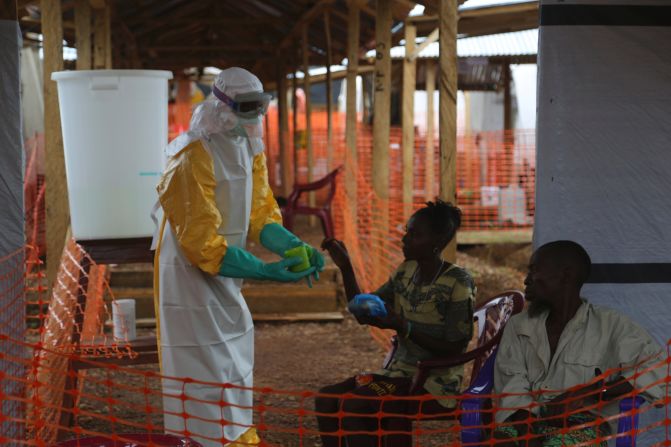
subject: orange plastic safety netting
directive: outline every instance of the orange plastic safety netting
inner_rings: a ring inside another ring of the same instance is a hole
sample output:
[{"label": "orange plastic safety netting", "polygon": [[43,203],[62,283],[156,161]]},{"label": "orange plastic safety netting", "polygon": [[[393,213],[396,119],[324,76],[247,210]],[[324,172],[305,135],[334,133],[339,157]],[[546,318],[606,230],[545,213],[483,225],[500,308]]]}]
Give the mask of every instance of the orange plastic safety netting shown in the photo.
[{"label": "orange plastic safety netting", "polygon": [[[71,241],[65,249],[52,295],[47,297],[37,240],[41,218],[29,233],[29,249],[0,260],[0,300],[3,304],[0,331],[2,374],[2,403],[0,444],[50,446],[60,439],[79,439],[89,436],[131,442],[126,433],[163,433],[162,378],[153,356],[144,357],[145,348],[113,336],[114,328],[110,323],[113,298],[104,267],[96,265],[83,249]],[[370,289],[380,284],[400,261],[399,243],[409,211],[436,195],[437,187],[437,166],[431,195],[425,177],[418,175],[413,181],[413,203],[409,210],[401,203],[400,131],[393,129],[390,144],[390,198],[382,201],[373,193],[371,162],[372,135],[368,127],[359,125],[357,163],[345,156],[342,117],[335,119],[333,155],[328,156],[323,114],[313,117],[314,176],[315,180],[340,163],[356,176],[356,204],[347,196],[341,174],[333,207],[337,236],[346,242],[363,288]],[[458,395],[456,401],[462,404],[444,420],[430,420],[439,415],[412,414],[400,417],[388,404],[406,401],[423,408],[430,397],[376,396],[344,395],[344,402],[371,401],[378,410],[364,417],[348,405],[331,416],[337,421],[336,438],[368,434],[376,436],[399,434],[410,422],[414,446],[462,445],[463,417],[474,411],[465,409],[471,396]],[[334,397],[303,389],[294,390],[263,387],[262,383],[250,391],[254,393],[253,419],[264,445],[319,445],[320,431],[314,399]],[[481,186],[506,187],[521,176],[533,176],[533,161],[515,163],[516,153],[504,139],[492,135],[490,144],[501,154],[487,159],[486,170],[475,148],[471,156],[477,159],[458,181],[458,202],[463,208],[470,203],[481,208],[486,192]],[[604,423],[656,411],[654,404],[668,407],[671,358],[667,347],[666,355],[626,373],[638,378],[655,371],[655,379],[636,389],[636,396],[659,386],[663,391],[656,401],[622,414],[616,412],[580,420],[571,430],[562,423],[545,429],[544,437],[567,437],[577,430],[596,432],[574,445],[596,445],[619,434],[600,430]],[[180,414],[189,419],[188,406],[194,404],[224,407],[238,404],[220,399],[206,403],[189,398],[188,389],[200,383],[190,378],[181,378],[183,410]],[[651,423],[618,435],[623,438],[661,428],[666,437],[658,445],[669,445],[668,428],[671,424],[668,413]],[[562,408],[556,419],[564,422],[589,409],[600,409],[607,405],[595,391],[595,399],[578,409]],[[480,421],[469,429],[485,435],[494,428],[495,412],[504,409],[485,405]],[[298,180],[307,181],[307,150],[299,149],[296,154]],[[13,335],[24,321],[27,302],[30,313],[24,339]],[[41,186],[27,214],[40,216]],[[426,156],[419,136],[416,140],[418,173]],[[538,409],[541,394],[555,395],[551,389],[532,394],[535,402],[526,409]],[[497,227],[517,228],[525,225],[496,218]],[[479,147],[474,138],[460,137],[462,147]],[[150,437],[136,445],[162,445],[159,437]],[[269,166],[276,166],[276,154],[269,140]],[[388,344],[388,333],[373,332],[380,344]],[[462,202],[465,188],[472,191],[471,202]],[[464,226],[475,225],[464,208]],[[478,173],[489,183],[482,185],[471,178]],[[222,418],[212,421],[223,425],[239,423]],[[529,217],[532,211],[525,196],[524,214]],[[517,132],[514,145],[524,140],[526,134]],[[470,445],[495,445],[496,441],[491,439]],[[186,438],[194,434],[185,431],[172,433]],[[200,439],[225,444],[230,439]],[[231,384],[210,384],[224,391]],[[569,404],[576,396],[566,396],[561,405]],[[618,374],[615,369],[593,380]],[[505,163],[516,168],[500,173]],[[503,196],[499,189],[497,213]],[[476,397],[488,401],[489,394]],[[542,435],[531,431],[526,437]],[[528,135],[530,148],[534,136]]]}]

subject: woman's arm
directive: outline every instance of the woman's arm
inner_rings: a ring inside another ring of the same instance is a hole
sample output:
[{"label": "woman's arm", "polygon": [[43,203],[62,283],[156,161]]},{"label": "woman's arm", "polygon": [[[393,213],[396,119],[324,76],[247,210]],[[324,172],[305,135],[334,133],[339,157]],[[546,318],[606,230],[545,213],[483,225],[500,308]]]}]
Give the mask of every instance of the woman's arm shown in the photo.
[{"label": "woman's arm", "polygon": [[325,239],[322,243],[321,248],[327,251],[336,265],[340,269],[343,279],[346,295],[348,302],[353,299],[355,295],[360,294],[361,292],[348,252],[343,242],[335,239]]}]

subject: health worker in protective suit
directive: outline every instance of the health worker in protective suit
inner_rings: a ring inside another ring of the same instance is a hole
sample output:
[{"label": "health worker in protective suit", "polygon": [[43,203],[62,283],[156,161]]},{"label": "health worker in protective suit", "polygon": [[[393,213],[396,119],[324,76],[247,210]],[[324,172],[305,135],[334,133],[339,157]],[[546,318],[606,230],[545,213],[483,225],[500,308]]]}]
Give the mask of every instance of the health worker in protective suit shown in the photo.
[{"label": "health worker in protective suit", "polygon": [[[313,276],[317,279],[324,262],[321,254],[284,228],[280,211],[269,186],[262,134],[262,119],[271,98],[255,75],[241,68],[228,68],[218,75],[213,86],[213,97],[204,101],[194,111],[189,130],[172,141],[167,147],[168,165],[157,188],[164,217],[157,240],[155,289],[158,289],[161,359],[163,376],[190,380],[163,380],[165,432],[186,434],[205,446],[244,445],[260,441],[252,424],[254,343],[252,318],[240,291],[243,278],[290,282]],[[282,257],[278,262],[265,263],[244,249],[248,236]],[[301,272],[293,272],[289,268],[305,261],[310,261]],[[287,250],[296,251],[305,250],[303,257],[286,257]]]}]

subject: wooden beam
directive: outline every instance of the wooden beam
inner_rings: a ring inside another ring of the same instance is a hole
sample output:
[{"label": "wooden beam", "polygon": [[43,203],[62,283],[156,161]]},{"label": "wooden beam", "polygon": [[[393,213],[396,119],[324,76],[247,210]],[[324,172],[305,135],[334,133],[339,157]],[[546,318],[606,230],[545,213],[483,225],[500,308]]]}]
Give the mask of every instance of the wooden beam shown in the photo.
[{"label": "wooden beam", "polygon": [[436,69],[434,60],[428,59],[425,64],[426,83],[427,105],[426,120],[427,118],[426,131],[425,177],[426,200],[430,201],[435,199],[435,154],[434,137],[435,129],[434,125],[435,121],[434,108],[434,97],[436,78]]},{"label": "wooden beam", "polygon": [[61,0],[41,0],[40,7],[42,18],[43,48],[44,57],[43,65],[45,132],[46,180],[48,184],[46,191],[46,227],[47,249],[47,276],[49,285],[53,284],[60,261],[70,220],[60,116],[56,83],[51,80],[51,73],[63,70],[63,32],[61,24],[62,17]]},{"label": "wooden beam", "polygon": [[[309,65],[308,40],[308,29],[309,25],[306,21],[302,30],[302,46],[303,70],[304,74],[303,83],[303,87],[305,94],[305,106],[306,126],[305,131],[307,158],[307,165],[308,183],[313,181],[314,158],[312,142],[311,113],[311,105]],[[308,202],[311,207],[315,207],[315,194],[312,190],[308,195]],[[316,223],[314,217],[310,216],[309,222],[311,227]]]},{"label": "wooden beam", "polygon": [[[391,0],[377,0],[376,5],[377,16],[375,33],[376,49],[374,92],[375,97],[374,105],[372,172],[373,185],[375,202],[374,209],[380,220],[374,226],[372,253],[376,255],[373,262],[383,266],[388,248],[389,230],[389,162],[391,82],[391,27],[392,23],[391,10]],[[374,279],[374,283],[381,283],[385,280],[382,272]]]},{"label": "wooden beam", "polygon": [[306,24],[308,24],[322,12],[324,8],[336,2],[334,0],[320,0],[308,10],[299,18],[291,29],[280,42],[278,46],[279,51],[291,43],[294,39],[296,34],[304,29]]},{"label": "wooden beam", "polygon": [[[416,61],[406,57],[403,61],[402,99],[402,196],[404,220],[408,220],[412,212],[414,171],[413,161],[414,157],[414,98],[416,82]],[[416,28],[414,25],[406,24],[405,31],[405,50],[406,54],[412,54],[415,49]]]},{"label": "wooden beam", "polygon": [[333,119],[332,114],[333,110],[331,66],[332,62],[331,29],[329,13],[328,10],[324,12],[324,24],[326,43],[326,56],[327,60],[326,65],[326,96],[327,118],[327,171],[330,172],[333,164]]},{"label": "wooden beam", "polygon": [[359,67],[358,62],[360,27],[360,10],[358,1],[348,0],[348,32],[347,43],[348,51],[347,56],[348,60],[346,88],[346,145],[345,184],[346,192],[350,206],[350,218],[355,220],[358,215],[357,198],[357,177],[358,169],[357,136],[356,84]]},{"label": "wooden beam", "polygon": [[272,49],[268,48],[261,48],[256,44],[236,43],[238,44],[218,45],[153,45],[145,47],[148,51],[165,52],[200,52],[204,51],[221,52],[253,51],[259,53],[271,54]]},{"label": "wooden beam", "polygon": [[75,40],[77,55],[76,66],[77,70],[90,70],[92,65],[91,50],[91,9],[89,0],[75,0]]},{"label": "wooden beam", "polygon": [[[406,52],[407,57],[406,58],[413,62],[425,48],[431,44],[437,41],[439,37],[439,30],[437,27],[433,32],[410,53]],[[408,23],[406,26],[415,26]]]},{"label": "wooden beam", "polygon": [[[456,204],[456,135],[457,113],[456,109],[457,99],[457,53],[456,49],[457,37],[457,18],[458,0],[441,0],[439,8],[439,41],[440,49],[439,60],[440,72],[439,93],[440,97],[439,106],[440,160],[440,199]],[[443,253],[444,260],[454,263],[456,259],[456,236]]]}]

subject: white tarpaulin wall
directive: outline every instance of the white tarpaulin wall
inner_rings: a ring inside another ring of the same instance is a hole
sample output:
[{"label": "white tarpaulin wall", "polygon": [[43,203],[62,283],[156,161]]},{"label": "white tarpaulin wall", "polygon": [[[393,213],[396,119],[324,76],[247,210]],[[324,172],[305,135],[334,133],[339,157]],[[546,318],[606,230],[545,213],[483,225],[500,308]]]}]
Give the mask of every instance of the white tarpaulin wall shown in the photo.
[{"label": "white tarpaulin wall", "polygon": [[[23,146],[21,126],[19,51],[22,44],[18,21],[0,20],[0,334],[8,336],[16,340],[22,340],[25,333],[25,305],[23,285],[24,212],[23,193]],[[13,341],[3,340],[0,343],[0,372],[4,373],[0,381],[0,391],[4,395],[0,402],[0,415],[4,416],[0,424],[0,437],[16,440],[16,443],[4,441],[1,445],[12,447],[22,438],[23,427],[20,421],[25,415],[19,398],[23,395],[23,385],[13,378],[24,377],[23,365],[14,359],[27,356],[25,350]]]},{"label": "white tarpaulin wall", "polygon": [[[617,309],[642,325],[664,346],[671,337],[671,1],[630,0],[626,1],[601,0],[583,1],[544,0],[541,4],[538,101],[536,213],[533,246],[560,239],[576,240],[586,248],[594,263],[592,276],[582,294],[594,303]],[[641,435],[639,445],[653,445],[653,437]],[[654,434],[654,440],[664,440],[664,431]],[[644,419],[641,426],[650,425],[650,419]]]}]

